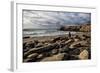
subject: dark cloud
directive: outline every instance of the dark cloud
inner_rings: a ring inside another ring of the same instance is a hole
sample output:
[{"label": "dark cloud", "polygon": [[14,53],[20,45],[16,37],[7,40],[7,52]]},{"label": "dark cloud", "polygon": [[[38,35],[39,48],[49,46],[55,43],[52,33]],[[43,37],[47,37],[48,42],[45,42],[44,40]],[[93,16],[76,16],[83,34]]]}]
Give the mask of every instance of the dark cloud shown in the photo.
[{"label": "dark cloud", "polygon": [[62,25],[77,24],[81,24],[79,25],[84,24],[86,24],[91,22],[91,14],[90,13],[86,13],[72,12],[60,12],[46,11],[36,11],[32,10],[34,11],[24,10],[23,13],[23,22],[24,28],[54,28],[58,27]]}]

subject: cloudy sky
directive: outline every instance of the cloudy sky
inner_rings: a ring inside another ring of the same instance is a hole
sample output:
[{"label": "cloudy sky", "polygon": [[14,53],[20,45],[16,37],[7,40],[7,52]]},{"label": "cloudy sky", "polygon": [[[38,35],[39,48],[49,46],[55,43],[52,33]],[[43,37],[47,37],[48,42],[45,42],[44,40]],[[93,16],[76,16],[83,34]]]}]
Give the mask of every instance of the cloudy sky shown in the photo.
[{"label": "cloudy sky", "polygon": [[29,29],[29,28],[34,29],[38,29],[42,28],[40,29],[49,28],[57,28],[63,25],[80,24],[80,25],[83,24],[89,23],[91,20],[91,14],[90,13],[86,13],[72,12],[60,12],[56,11],[58,12],[48,11],[41,11],[27,10],[23,10],[23,28],[25,29]]}]

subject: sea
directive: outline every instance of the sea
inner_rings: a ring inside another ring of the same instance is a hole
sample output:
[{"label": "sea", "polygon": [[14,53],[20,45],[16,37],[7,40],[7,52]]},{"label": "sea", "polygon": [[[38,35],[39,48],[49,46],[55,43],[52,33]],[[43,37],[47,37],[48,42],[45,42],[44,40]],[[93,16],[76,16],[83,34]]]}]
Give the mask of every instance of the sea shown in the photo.
[{"label": "sea", "polygon": [[69,32],[72,34],[77,33],[75,32],[66,31],[62,31],[55,29],[23,29],[23,37],[27,37],[27,36],[31,37],[35,37],[46,36],[51,36],[62,35],[69,34]]}]

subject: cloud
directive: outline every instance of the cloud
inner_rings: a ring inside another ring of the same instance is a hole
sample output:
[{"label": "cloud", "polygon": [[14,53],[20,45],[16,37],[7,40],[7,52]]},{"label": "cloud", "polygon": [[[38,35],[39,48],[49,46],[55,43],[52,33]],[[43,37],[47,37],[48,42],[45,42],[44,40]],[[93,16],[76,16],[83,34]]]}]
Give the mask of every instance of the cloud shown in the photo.
[{"label": "cloud", "polygon": [[91,14],[90,13],[86,13],[72,12],[60,12],[46,11],[40,11],[28,10],[24,10],[23,13],[23,24],[24,28],[38,28],[36,29],[41,28],[56,28],[62,25],[75,24],[85,24],[90,22],[91,20]]}]

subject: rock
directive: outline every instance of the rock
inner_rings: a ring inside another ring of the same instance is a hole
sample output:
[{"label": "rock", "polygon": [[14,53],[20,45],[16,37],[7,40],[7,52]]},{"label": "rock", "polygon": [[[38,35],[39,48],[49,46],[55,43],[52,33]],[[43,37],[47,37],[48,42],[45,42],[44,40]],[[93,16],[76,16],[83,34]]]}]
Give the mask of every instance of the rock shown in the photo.
[{"label": "rock", "polygon": [[88,51],[87,50],[83,50],[79,55],[79,57],[78,55],[79,59],[83,60],[88,59],[89,55]]},{"label": "rock", "polygon": [[26,49],[26,42],[24,42],[23,45],[23,49]]},{"label": "rock", "polygon": [[31,37],[29,36],[25,36],[27,37],[23,37],[23,39],[27,39]]},{"label": "rock", "polygon": [[38,56],[38,53],[34,53],[29,55],[28,54],[27,58],[32,58],[30,59],[35,58]]},{"label": "rock", "polygon": [[51,55],[52,53],[53,55],[58,53],[58,49],[54,49],[51,51]]},{"label": "rock", "polygon": [[59,49],[60,54],[61,53],[68,52],[69,51],[69,47],[67,45],[65,46],[64,47]]},{"label": "rock", "polygon": [[35,43],[32,41],[28,42],[27,42],[25,46],[28,48],[34,48],[35,47]]},{"label": "rock", "polygon": [[29,62],[30,60],[28,57],[26,60],[25,58],[23,62]]},{"label": "rock", "polygon": [[70,44],[75,41],[72,39],[70,39],[65,42],[66,46],[68,44]]},{"label": "rock", "polygon": [[78,60],[80,59],[76,56],[78,55],[69,55],[68,61],[69,60]]},{"label": "rock", "polygon": [[55,42],[59,40],[60,40],[61,37],[57,37],[55,38],[51,41]]},{"label": "rock", "polygon": [[69,58],[69,54],[68,53],[64,53],[63,61],[64,60],[68,60]]},{"label": "rock", "polygon": [[80,49],[76,48],[75,48],[72,50],[69,49],[68,53],[71,55],[79,55],[80,53]]},{"label": "rock", "polygon": [[47,57],[41,60],[42,61],[59,61],[63,59],[64,55],[64,53],[59,53],[59,54],[51,56],[52,57]]},{"label": "rock", "polygon": [[38,59],[39,57],[39,59],[44,57],[44,55],[43,54],[39,54],[37,57]]},{"label": "rock", "polygon": [[26,58],[28,59],[24,59],[24,62],[36,62],[36,59],[32,58],[34,59]]},{"label": "rock", "polygon": [[34,40],[34,43],[37,44],[40,42],[38,40]]},{"label": "rock", "polygon": [[47,52],[55,48],[59,48],[59,44],[55,43],[56,44],[51,44],[38,48],[33,48],[28,51],[24,53],[24,56],[26,56],[32,53],[40,53]]},{"label": "rock", "polygon": [[85,41],[78,41],[80,42],[75,42],[70,45],[69,48],[73,48],[84,47],[88,47],[90,45]]},{"label": "rock", "polygon": [[35,47],[36,48],[42,47],[44,45],[42,43],[38,43]]},{"label": "rock", "polygon": [[81,25],[80,31],[85,32],[90,32],[91,30],[91,25],[90,24],[86,24],[82,26]]},{"label": "rock", "polygon": [[80,41],[80,39],[75,38],[74,41],[76,42]]}]

